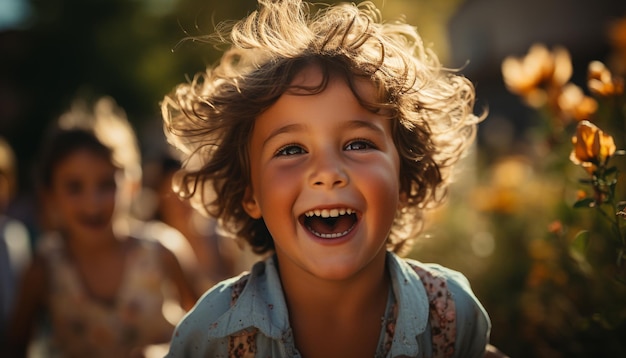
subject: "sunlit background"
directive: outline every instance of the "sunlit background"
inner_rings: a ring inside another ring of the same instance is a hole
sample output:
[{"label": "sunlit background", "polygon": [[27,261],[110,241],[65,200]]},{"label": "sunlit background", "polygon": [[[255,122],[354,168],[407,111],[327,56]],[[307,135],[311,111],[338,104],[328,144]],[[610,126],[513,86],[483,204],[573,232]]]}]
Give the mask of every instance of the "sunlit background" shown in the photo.
[{"label": "sunlit background", "polygon": [[[624,288],[599,277],[605,274],[571,252],[573,229],[582,219],[568,210],[575,199],[575,181],[586,173],[568,161],[569,143],[564,143],[562,161],[546,165],[542,160],[558,154],[555,148],[542,144],[545,113],[529,106],[505,86],[500,65],[507,56],[523,57],[534,43],[544,43],[549,49],[560,46],[567,49],[571,58],[573,83],[585,88],[588,64],[595,59],[612,65],[618,51],[610,36],[615,36],[616,23],[626,17],[626,0],[375,0],[387,21],[403,16],[416,25],[426,44],[438,53],[445,66],[458,69],[477,85],[477,110],[488,109],[489,115],[480,127],[477,144],[471,156],[464,161],[459,179],[451,191],[449,204],[433,214],[433,223],[410,255],[424,261],[435,261],[465,273],[493,320],[492,343],[513,357],[626,357],[626,295]],[[0,135],[12,145],[18,160],[19,187],[8,213],[23,220],[36,235],[37,225],[33,212],[33,168],[42,135],[51,121],[68,109],[74,97],[112,96],[125,111],[139,137],[143,160],[149,160],[163,148],[159,103],[167,91],[218,59],[221,52],[208,45],[182,40],[185,36],[209,33],[218,21],[240,18],[255,8],[254,0],[0,0]]]}]

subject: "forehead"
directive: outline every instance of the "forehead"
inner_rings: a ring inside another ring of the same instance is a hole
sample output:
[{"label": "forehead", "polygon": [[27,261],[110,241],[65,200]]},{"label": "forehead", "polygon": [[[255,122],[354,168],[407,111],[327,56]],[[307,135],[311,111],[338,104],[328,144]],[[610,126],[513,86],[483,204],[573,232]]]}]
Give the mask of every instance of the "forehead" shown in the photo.
[{"label": "forehead", "polygon": [[362,79],[348,79],[340,72],[334,73],[326,72],[318,66],[307,66],[294,77],[288,90],[274,103],[256,118],[250,139],[251,147],[258,148],[266,146],[269,141],[283,134],[302,132],[321,133],[329,128],[335,131],[346,128],[379,128],[380,132],[391,131],[389,118],[385,113],[378,110],[374,105],[368,106],[376,102],[374,85],[369,81]]},{"label": "forehead", "polygon": [[117,169],[109,159],[104,155],[88,149],[81,149],[70,153],[60,160],[54,170],[55,176],[70,175],[84,177],[103,175],[113,175]]}]

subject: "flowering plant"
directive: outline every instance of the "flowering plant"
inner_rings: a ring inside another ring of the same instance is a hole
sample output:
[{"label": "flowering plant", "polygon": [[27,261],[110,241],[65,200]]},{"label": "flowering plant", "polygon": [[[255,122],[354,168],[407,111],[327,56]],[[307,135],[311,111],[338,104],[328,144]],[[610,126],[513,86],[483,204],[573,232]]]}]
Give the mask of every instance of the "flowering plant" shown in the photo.
[{"label": "flowering plant", "polygon": [[[584,169],[586,176],[578,181],[583,187],[577,194],[577,199],[573,204],[574,208],[593,208],[609,227],[608,230],[602,230],[597,222],[592,222],[593,229],[602,231],[601,238],[610,241],[608,244],[616,248],[616,269],[620,270],[626,254],[626,247],[624,223],[626,202],[619,199],[626,197],[618,185],[626,185],[620,174],[619,163],[613,163],[617,157],[626,153],[624,150],[617,150],[615,137],[599,127],[605,126],[618,137],[620,146],[625,146],[624,127],[626,123],[626,102],[624,96],[624,79],[613,75],[603,62],[593,61],[588,65],[587,80],[588,95],[578,86],[570,82],[573,68],[568,50],[557,46],[552,52],[542,44],[535,44],[529,50],[528,54],[520,58],[508,57],[502,62],[502,72],[504,81],[508,89],[521,97],[526,104],[543,112],[547,118],[548,126],[547,136],[552,145],[552,150],[559,151],[555,147],[567,145],[572,146],[568,160]],[[585,249],[592,235],[589,229],[581,229],[572,241],[574,247]],[[615,278],[626,284],[626,278],[617,274]],[[571,145],[564,139],[571,135]]]},{"label": "flowering plant", "polygon": [[626,74],[626,17],[612,28],[613,52],[604,59],[581,64],[574,61],[566,48],[534,44],[520,57],[509,56],[502,63],[503,85],[530,109],[515,127],[525,130],[513,136],[507,123],[496,113],[487,118],[476,150],[461,170],[464,175],[451,187],[449,204],[435,212],[426,233],[437,240],[417,240],[413,255],[421,261],[436,261],[463,272],[469,278],[473,288],[490,314],[493,326],[491,341],[513,357],[624,357],[626,353],[626,264],[624,239],[626,235],[626,155],[626,98],[623,79]]}]

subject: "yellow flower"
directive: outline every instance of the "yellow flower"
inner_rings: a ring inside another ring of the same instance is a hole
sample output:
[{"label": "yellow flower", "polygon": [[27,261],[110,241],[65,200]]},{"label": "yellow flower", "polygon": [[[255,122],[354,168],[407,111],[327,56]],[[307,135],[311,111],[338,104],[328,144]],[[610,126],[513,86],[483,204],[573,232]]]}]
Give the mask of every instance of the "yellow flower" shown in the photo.
[{"label": "yellow flower", "polygon": [[591,175],[598,165],[604,165],[609,158],[615,153],[616,149],[613,137],[607,134],[590,122],[585,120],[580,122],[577,127],[576,135],[572,137],[572,141],[574,148],[571,153],[570,159],[573,163],[582,166]]}]

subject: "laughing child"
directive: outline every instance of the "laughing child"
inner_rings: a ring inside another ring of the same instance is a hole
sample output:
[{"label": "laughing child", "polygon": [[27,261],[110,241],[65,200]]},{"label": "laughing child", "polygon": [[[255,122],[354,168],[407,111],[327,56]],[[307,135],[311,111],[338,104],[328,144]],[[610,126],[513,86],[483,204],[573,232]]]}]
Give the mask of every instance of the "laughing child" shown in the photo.
[{"label": "laughing child", "polygon": [[423,212],[443,200],[453,165],[472,144],[480,117],[473,114],[474,88],[467,79],[443,68],[432,53],[424,48],[415,28],[401,22],[382,23],[378,10],[369,2],[318,7],[297,0],[260,0],[258,10],[237,23],[219,26],[216,34],[203,39],[217,39],[230,44],[219,64],[178,87],[161,103],[168,140],[188,156],[175,184],[179,194],[192,200],[196,207],[217,218],[225,230],[246,241],[259,253],[270,253],[249,272],[217,284],[202,297],[175,330],[170,348],[169,357],[483,357],[489,342],[490,320],[462,274],[440,266],[401,258],[423,226]]}]

